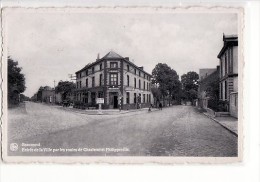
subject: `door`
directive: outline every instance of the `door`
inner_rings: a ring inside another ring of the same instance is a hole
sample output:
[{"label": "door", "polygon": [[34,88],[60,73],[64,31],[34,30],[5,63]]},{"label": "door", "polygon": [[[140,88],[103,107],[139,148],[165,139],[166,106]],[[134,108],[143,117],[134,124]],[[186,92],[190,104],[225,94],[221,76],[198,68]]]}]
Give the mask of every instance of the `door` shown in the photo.
[{"label": "door", "polygon": [[114,96],[114,109],[117,109],[118,107],[118,96]]}]

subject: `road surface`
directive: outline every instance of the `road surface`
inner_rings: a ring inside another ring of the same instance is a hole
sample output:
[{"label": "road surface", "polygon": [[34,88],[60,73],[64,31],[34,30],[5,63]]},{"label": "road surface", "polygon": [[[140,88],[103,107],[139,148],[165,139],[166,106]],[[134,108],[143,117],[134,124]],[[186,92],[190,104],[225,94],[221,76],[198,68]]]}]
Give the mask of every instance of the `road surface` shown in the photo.
[{"label": "road surface", "polygon": [[[197,111],[191,106],[174,106],[169,108],[165,108],[161,111],[154,111],[149,113],[145,111],[131,112],[126,114],[110,115],[88,115],[71,111],[66,111],[59,107],[46,105],[38,103],[26,102],[26,112],[15,109],[9,110],[8,132],[9,144],[14,143],[18,143],[19,149],[14,152],[9,151],[9,155],[26,155],[69,156],[73,155],[96,156],[210,156],[214,157],[233,156],[237,156],[237,137],[232,134],[221,126]],[[28,144],[37,144],[40,146],[21,146]]]}]

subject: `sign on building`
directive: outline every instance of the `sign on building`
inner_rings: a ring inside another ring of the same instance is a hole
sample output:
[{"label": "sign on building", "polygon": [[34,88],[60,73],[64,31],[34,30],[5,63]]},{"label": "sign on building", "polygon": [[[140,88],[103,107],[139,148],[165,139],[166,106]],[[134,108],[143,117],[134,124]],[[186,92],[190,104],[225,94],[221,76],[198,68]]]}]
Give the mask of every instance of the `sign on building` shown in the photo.
[{"label": "sign on building", "polygon": [[97,98],[96,101],[97,104],[104,104],[104,98]]}]

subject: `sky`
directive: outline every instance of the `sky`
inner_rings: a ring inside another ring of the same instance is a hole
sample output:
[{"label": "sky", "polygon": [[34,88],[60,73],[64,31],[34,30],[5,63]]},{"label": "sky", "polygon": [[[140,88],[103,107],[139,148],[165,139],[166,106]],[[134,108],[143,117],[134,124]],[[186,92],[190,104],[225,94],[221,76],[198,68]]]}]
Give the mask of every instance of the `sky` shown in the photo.
[{"label": "sky", "polygon": [[150,74],[157,63],[165,63],[175,70],[179,76],[190,71],[194,71],[199,72],[199,68],[214,68],[219,64],[217,56],[223,45],[222,34],[238,34],[238,20],[236,14],[228,13],[136,13],[101,13],[69,11],[27,11],[13,11],[8,13],[4,18],[4,33],[8,55],[19,63],[26,78],[26,90],[24,94],[30,97],[36,92],[40,86],[54,86],[54,82],[69,80],[68,74],[73,74],[82,68],[87,64],[96,60],[98,54],[102,57],[112,50],[122,56],[127,57],[138,66],[144,66],[144,70]]}]

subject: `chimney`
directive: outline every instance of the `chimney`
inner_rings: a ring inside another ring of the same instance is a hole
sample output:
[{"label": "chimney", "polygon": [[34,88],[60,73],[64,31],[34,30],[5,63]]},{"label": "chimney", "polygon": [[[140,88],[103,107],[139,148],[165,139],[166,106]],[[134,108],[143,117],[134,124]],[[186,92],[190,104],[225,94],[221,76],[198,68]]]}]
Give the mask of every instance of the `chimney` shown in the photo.
[{"label": "chimney", "polygon": [[137,67],[140,68],[142,71],[144,69],[143,65],[142,67]]},{"label": "chimney", "polygon": [[125,60],[129,61],[129,57],[125,57]]},{"label": "chimney", "polygon": [[96,58],[97,62],[100,58],[99,52],[97,55],[97,60]]}]

